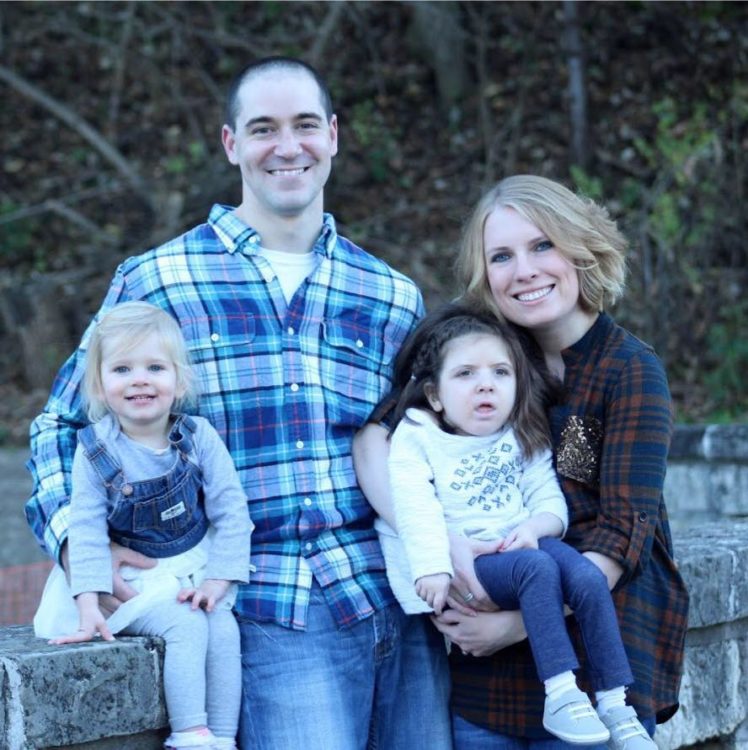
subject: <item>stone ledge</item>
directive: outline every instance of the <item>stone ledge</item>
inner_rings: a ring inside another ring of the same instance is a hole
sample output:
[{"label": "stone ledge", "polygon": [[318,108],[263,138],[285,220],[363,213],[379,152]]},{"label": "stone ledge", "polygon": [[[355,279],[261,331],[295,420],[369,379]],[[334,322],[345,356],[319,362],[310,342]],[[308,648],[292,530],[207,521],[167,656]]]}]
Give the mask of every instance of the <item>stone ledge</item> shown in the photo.
[{"label": "stone ledge", "polygon": [[[0,747],[7,750],[160,750],[167,724],[161,686],[163,646],[159,638],[122,638],[112,645],[100,642],[55,648],[34,637],[29,626],[0,628],[0,683],[3,705],[0,715]],[[691,596],[691,609],[680,710],[670,722],[657,728],[656,740],[660,750],[671,750],[704,742],[738,750],[748,750],[748,523],[720,522],[680,531],[675,540],[676,556]]]},{"label": "stone ledge", "polygon": [[658,728],[655,738],[660,750],[669,750],[707,742],[719,747],[748,750],[748,623],[748,523],[718,522],[681,530],[674,541],[676,557],[691,597],[683,680],[680,693],[681,709],[670,721]]},{"label": "stone ledge", "polygon": [[725,518],[748,518],[748,424],[702,426],[676,425],[670,450],[664,492],[674,529],[679,531],[686,530],[688,526]]},{"label": "stone ledge", "polygon": [[[123,637],[112,643],[95,642],[68,646],[52,646],[34,636],[30,626],[0,628],[0,680],[4,705],[0,717],[0,746],[7,750],[37,750],[60,747],[77,747],[104,750],[117,747],[123,750],[143,750],[160,747],[164,734],[159,732],[167,723],[161,684],[163,647],[159,638]],[[109,744],[98,742],[103,738],[109,738]]]},{"label": "stone ledge", "polygon": [[674,540],[675,556],[691,596],[689,616],[689,631],[748,618],[748,522],[738,522],[715,522],[680,530]]},{"label": "stone ledge", "polygon": [[702,425],[687,425],[679,424],[675,428],[669,454],[669,460],[678,460],[697,459],[711,461],[719,460],[748,462],[748,424]]}]

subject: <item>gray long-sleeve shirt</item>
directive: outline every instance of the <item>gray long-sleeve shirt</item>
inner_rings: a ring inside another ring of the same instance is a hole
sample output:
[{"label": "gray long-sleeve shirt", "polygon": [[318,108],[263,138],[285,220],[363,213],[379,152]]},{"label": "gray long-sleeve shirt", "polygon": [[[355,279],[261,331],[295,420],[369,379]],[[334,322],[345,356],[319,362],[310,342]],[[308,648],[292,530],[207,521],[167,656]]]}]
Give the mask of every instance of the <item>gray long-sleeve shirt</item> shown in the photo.
[{"label": "gray long-sleeve shirt", "polygon": [[[240,582],[248,582],[250,559],[250,536],[254,527],[249,517],[247,500],[232,460],[223,442],[208,421],[200,417],[192,417],[197,427],[193,437],[194,453],[191,457],[202,470],[206,514],[214,530],[205,577]],[[79,444],[73,462],[69,550],[71,586],[74,595],[83,592],[112,592],[112,573],[107,520],[113,499]],[[97,436],[121,467],[127,482],[137,482],[161,476],[171,470],[178,459],[178,452],[173,446],[159,452],[126,437],[113,417],[107,416],[94,426]]]}]

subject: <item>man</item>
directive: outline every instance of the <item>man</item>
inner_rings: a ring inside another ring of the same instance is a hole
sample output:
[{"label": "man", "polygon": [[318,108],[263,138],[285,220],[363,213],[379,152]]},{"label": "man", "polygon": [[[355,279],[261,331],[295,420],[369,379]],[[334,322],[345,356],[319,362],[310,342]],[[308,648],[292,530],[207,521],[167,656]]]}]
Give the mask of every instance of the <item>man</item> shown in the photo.
[{"label": "man", "polygon": [[[391,596],[371,512],[356,481],[351,456],[351,438],[389,386],[392,358],[422,312],[422,302],[415,284],[337,234],[332,216],[323,213],[323,192],[338,145],[338,125],[326,86],[314,69],[295,59],[272,58],[249,65],[230,88],[222,140],[229,161],[240,168],[243,200],[236,209],[215,205],[206,223],[146,254],[126,260],[116,273],[101,312],[126,299],[142,299],[160,305],[176,317],[184,332],[203,388],[198,413],[208,418],[224,439],[242,479],[255,527],[251,546],[252,580],[240,590],[235,608],[242,634],[244,696],[240,747],[255,750],[352,750],[369,745],[382,749],[412,748],[417,741],[431,748],[451,747],[447,708],[448,680],[443,641],[424,617],[406,617]],[[31,426],[35,493],[27,505],[27,516],[35,534],[53,556],[64,560],[68,510],[68,480],[76,429],[83,425],[79,386],[88,333],[79,349],[62,368],[45,411]]]}]

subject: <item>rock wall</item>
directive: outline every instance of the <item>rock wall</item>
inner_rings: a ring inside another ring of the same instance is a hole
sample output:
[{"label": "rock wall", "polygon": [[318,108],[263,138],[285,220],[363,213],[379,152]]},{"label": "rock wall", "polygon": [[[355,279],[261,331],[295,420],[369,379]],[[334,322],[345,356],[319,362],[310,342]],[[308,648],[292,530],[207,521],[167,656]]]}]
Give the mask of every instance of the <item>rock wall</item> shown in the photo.
[{"label": "rock wall", "polygon": [[[680,710],[670,722],[657,728],[656,741],[661,750],[673,750],[691,745],[748,750],[748,519],[748,459],[748,425],[678,428],[673,445],[665,491],[674,527],[675,554],[691,596],[691,605]],[[56,750],[61,747],[82,750],[158,750],[168,732],[162,690],[162,643],[156,638],[120,638],[113,645],[99,642],[55,648],[34,637],[29,626],[0,628],[0,747],[4,750]]]}]

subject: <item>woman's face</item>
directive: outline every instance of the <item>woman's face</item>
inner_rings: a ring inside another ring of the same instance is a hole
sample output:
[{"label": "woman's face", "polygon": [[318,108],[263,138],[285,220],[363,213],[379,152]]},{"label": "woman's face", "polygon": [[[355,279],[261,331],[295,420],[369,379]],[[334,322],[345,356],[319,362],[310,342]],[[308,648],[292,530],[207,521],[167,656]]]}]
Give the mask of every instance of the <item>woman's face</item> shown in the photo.
[{"label": "woman's face", "polygon": [[577,270],[555,247],[543,232],[511,208],[497,207],[488,215],[484,230],[484,248],[488,282],[494,299],[500,311],[508,320],[534,331],[556,328],[560,325],[573,328],[586,316],[580,305],[580,290]]}]

